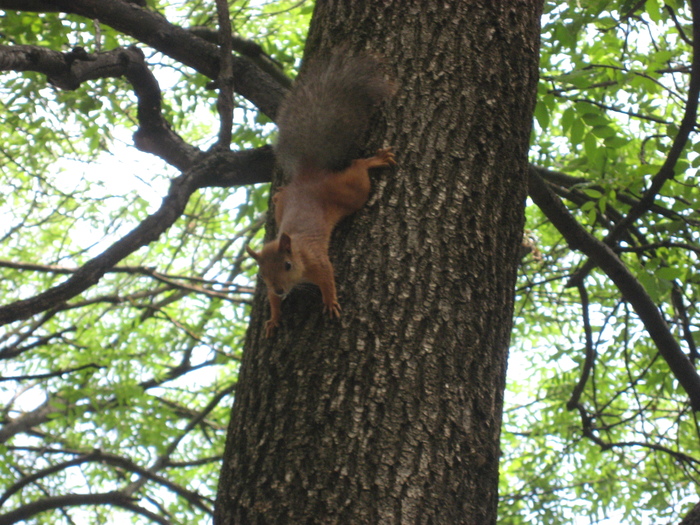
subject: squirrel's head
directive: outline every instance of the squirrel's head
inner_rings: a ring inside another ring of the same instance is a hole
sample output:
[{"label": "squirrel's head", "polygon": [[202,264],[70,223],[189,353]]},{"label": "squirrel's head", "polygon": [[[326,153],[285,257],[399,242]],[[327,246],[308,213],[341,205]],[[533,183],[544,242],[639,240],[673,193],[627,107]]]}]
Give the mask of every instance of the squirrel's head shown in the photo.
[{"label": "squirrel's head", "polygon": [[256,260],[259,266],[261,275],[269,290],[282,297],[286,296],[294,286],[303,280],[303,264],[300,258],[295,256],[292,247],[292,239],[284,232],[279,238],[266,244],[259,253],[246,246],[247,253]]}]

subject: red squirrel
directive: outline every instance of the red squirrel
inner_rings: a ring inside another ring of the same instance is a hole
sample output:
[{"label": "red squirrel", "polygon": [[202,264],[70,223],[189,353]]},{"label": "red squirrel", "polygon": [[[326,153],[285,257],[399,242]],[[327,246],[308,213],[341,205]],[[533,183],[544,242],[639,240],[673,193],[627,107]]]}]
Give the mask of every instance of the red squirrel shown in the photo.
[{"label": "red squirrel", "polygon": [[266,337],[270,337],[280,323],[282,299],[299,283],[310,282],[320,287],[325,312],[336,318],[340,316],[341,308],[337,298],[333,268],[328,255],[331,232],[341,219],[359,210],[368,200],[370,189],[369,168],[396,165],[391,148],[378,150],[374,157],[357,159],[357,143],[367,129],[373,108],[393,95],[394,86],[384,75],[380,60],[366,55],[356,56],[333,54],[329,58],[312,62],[301,79],[294,86],[282,105],[278,117],[279,132],[275,152],[277,161],[290,181],[272,197],[278,238],[265,244],[259,253],[247,247],[247,251],[258,263],[270,303],[271,315],[265,326]]}]

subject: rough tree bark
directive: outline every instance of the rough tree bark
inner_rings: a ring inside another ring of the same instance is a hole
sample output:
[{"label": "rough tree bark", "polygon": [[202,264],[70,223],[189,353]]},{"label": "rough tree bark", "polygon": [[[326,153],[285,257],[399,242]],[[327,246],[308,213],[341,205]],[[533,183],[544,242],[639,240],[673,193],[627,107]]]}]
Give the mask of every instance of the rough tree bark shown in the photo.
[{"label": "rough tree bark", "polygon": [[500,425],[515,281],[522,232],[528,146],[538,69],[540,0],[482,2],[475,0],[364,2],[318,0],[306,49],[311,56],[341,45],[382,53],[395,76],[399,90],[367,140],[367,152],[383,145],[395,145],[399,167],[373,175],[373,195],[365,208],[338,228],[331,251],[344,315],[339,322],[322,317],[319,292],[303,289],[292,294],[283,304],[283,323],[272,340],[265,340],[262,326],[268,309],[261,293],[257,296],[229,430],[217,502],[216,523],[393,523],[488,524],[496,521]]}]

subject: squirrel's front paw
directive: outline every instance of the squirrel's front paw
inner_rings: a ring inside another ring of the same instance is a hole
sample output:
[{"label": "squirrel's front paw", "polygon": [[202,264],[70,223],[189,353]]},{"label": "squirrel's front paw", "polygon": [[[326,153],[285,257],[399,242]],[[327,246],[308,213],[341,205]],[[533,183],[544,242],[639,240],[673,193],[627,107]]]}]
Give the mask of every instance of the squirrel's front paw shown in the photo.
[{"label": "squirrel's front paw", "polygon": [[386,148],[378,149],[375,156],[381,164],[383,166],[387,166],[396,165],[396,162],[392,147]]},{"label": "squirrel's front paw", "polygon": [[265,322],[265,333],[266,338],[270,338],[273,335],[274,331],[278,326],[278,322],[272,319],[269,320]]},{"label": "squirrel's front paw", "polygon": [[337,301],[333,301],[324,304],[324,313],[328,312],[331,318],[339,318],[341,314],[341,307]]}]

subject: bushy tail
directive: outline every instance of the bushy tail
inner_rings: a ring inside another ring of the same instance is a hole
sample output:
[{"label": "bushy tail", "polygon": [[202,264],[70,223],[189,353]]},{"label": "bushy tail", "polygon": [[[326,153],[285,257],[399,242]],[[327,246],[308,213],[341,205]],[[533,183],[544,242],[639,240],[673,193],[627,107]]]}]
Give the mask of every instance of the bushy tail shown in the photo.
[{"label": "bushy tail", "polygon": [[380,59],[365,55],[348,56],[336,53],[325,59],[315,60],[309,64],[302,77],[295,85],[281,106],[278,116],[279,133],[276,151],[277,161],[290,177],[302,169],[312,171],[324,169],[336,171],[344,169],[357,154],[357,142],[366,131],[374,107],[392,95],[394,91],[394,84],[386,78]]}]

